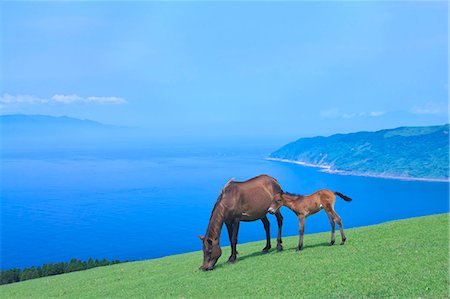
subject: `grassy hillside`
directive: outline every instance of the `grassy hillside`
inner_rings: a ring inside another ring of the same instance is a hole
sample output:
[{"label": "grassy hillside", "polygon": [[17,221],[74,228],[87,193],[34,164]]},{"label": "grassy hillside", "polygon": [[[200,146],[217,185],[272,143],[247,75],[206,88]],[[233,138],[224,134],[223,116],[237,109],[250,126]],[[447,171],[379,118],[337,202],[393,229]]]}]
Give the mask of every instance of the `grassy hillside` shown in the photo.
[{"label": "grassy hillside", "polygon": [[404,127],[373,132],[360,132],[348,134],[339,134],[326,137],[302,138],[286,145],[271,154],[271,158],[283,159],[330,167],[331,170],[350,172],[360,174],[434,179],[449,179],[449,124],[440,126],[416,127]]},{"label": "grassy hillside", "polygon": [[238,245],[239,259],[235,265],[225,264],[230,251],[227,247],[214,272],[202,272],[198,270],[202,260],[202,252],[196,252],[152,260],[115,265],[1,286],[0,293],[1,298],[48,298],[55,297],[78,298],[82,297],[93,298],[105,297],[138,298],[170,297],[185,298],[211,298],[246,297],[257,298],[292,297],[314,298],[351,297],[408,297],[441,298],[449,296],[449,274],[448,270],[449,254],[448,213],[386,223],[384,224],[347,230],[348,241],[344,246],[328,247],[329,233],[324,233],[305,236],[305,249],[300,253],[295,251],[297,237],[285,238],[285,251],[278,253],[274,251],[262,256],[259,252],[263,247],[263,242],[258,242]]}]

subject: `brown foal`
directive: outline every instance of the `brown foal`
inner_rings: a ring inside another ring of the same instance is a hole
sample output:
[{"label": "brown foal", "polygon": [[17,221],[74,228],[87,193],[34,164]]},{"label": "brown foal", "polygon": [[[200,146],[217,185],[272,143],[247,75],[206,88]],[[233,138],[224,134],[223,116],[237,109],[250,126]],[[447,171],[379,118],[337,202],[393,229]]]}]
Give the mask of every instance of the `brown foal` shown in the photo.
[{"label": "brown foal", "polygon": [[316,192],[310,195],[305,196],[281,192],[275,195],[272,201],[272,203],[268,211],[272,214],[277,213],[281,206],[285,206],[292,210],[297,216],[299,220],[299,237],[298,250],[301,250],[303,246],[303,240],[305,220],[309,215],[312,215],[324,209],[329,219],[331,227],[331,240],[330,245],[335,244],[335,223],[339,225],[342,240],[340,244],[344,245],[346,238],[343,228],[340,216],[335,212],[334,207],[337,194],[346,201],[351,201],[352,199],[339,192],[335,192],[325,189]]}]

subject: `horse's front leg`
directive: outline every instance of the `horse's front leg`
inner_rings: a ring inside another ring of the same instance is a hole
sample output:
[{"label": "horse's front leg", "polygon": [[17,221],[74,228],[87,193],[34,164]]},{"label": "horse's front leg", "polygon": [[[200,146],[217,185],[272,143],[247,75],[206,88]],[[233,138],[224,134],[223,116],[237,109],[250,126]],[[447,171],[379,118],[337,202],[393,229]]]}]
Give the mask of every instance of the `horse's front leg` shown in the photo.
[{"label": "horse's front leg", "polygon": [[232,227],[233,227],[232,235],[231,240],[231,248],[232,252],[231,255],[228,260],[229,263],[234,263],[236,260],[237,251],[236,248],[238,240],[237,235],[238,237],[238,232],[240,223],[239,219],[236,219],[233,223]]},{"label": "horse's front leg", "polygon": [[298,249],[299,251],[302,250],[303,246],[303,238],[304,232],[305,218],[307,218],[303,215],[299,215],[298,217],[299,221],[299,238]]},{"label": "horse's front leg", "polygon": [[234,223],[227,223],[226,221],[225,225],[226,223],[226,226],[228,233],[230,243],[231,245],[232,240],[233,224]]},{"label": "horse's front leg", "polygon": [[282,241],[282,231],[283,217],[279,211],[277,211],[275,215],[277,220],[278,228],[277,246],[277,251],[281,251],[283,250]]}]

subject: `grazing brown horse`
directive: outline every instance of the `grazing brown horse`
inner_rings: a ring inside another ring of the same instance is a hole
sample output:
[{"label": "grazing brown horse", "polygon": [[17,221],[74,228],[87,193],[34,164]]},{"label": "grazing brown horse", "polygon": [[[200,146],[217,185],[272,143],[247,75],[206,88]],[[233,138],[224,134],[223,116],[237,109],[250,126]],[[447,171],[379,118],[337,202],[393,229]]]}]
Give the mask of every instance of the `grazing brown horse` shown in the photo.
[{"label": "grazing brown horse", "polygon": [[285,206],[292,210],[297,216],[299,220],[299,237],[298,250],[302,250],[303,244],[304,226],[306,217],[314,214],[324,209],[330,221],[332,234],[331,235],[331,240],[330,245],[335,244],[335,227],[336,221],[339,226],[342,239],[340,244],[344,245],[346,238],[343,228],[340,216],[335,212],[334,207],[336,196],[337,195],[344,199],[346,201],[352,201],[352,199],[339,192],[335,192],[325,189],[306,196],[280,192],[281,193],[275,195],[271,205],[268,211],[272,214],[278,213],[281,206]]},{"label": "grazing brown horse", "polygon": [[[228,231],[232,252],[228,260],[229,263],[234,263],[236,259],[237,250],[236,252],[237,239],[240,221],[254,221],[259,219],[263,222],[266,233],[266,245],[263,250],[264,253],[268,252],[271,247],[270,238],[270,224],[266,215],[273,199],[274,195],[282,192],[281,187],[275,179],[266,175],[261,175],[244,182],[237,182],[232,179],[224,186],[213,208],[205,236],[200,236],[203,246],[204,259],[203,264],[199,269],[206,270],[212,270],[222,253],[220,246],[220,236],[223,225],[225,222]],[[283,218],[280,212],[274,212],[278,225],[277,251],[282,251],[282,246],[281,231]]]}]

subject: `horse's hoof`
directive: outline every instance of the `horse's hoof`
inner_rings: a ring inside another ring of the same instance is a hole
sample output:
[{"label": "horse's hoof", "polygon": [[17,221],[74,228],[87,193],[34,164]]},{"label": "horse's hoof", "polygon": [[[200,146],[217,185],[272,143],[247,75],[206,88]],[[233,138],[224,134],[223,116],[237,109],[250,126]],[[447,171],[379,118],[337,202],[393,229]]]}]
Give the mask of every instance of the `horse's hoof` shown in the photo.
[{"label": "horse's hoof", "polygon": [[265,254],[269,252],[270,248],[264,248],[262,251],[263,254]]},{"label": "horse's hoof", "polygon": [[345,243],[345,241],[341,241],[340,245],[344,245]]},{"label": "horse's hoof", "polygon": [[334,240],[330,242],[329,245],[332,246],[336,243],[335,242]]},{"label": "horse's hoof", "polygon": [[279,247],[277,244],[277,248],[276,248],[278,252],[284,251],[283,250],[283,246],[280,245]]},{"label": "horse's hoof", "polygon": [[228,259],[228,263],[230,264],[234,264],[236,262],[236,258],[235,257],[231,257]]}]

